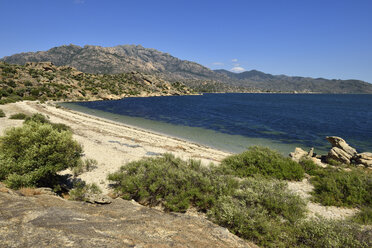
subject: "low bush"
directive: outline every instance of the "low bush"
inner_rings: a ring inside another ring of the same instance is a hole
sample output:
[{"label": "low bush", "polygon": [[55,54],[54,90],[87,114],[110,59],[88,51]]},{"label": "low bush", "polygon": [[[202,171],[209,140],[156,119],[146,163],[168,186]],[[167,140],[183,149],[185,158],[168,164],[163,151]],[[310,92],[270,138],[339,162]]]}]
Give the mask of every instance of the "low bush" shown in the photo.
[{"label": "low bush", "polygon": [[12,188],[31,187],[39,186],[54,187],[58,180],[57,172],[77,165],[82,153],[82,148],[77,142],[72,139],[72,133],[68,131],[59,131],[49,124],[32,121],[26,121],[22,127],[11,128],[5,132],[5,136],[0,138],[0,180],[4,180],[7,185]]},{"label": "low bush", "polygon": [[240,182],[239,189],[229,195],[221,196],[217,201],[214,207],[209,211],[208,216],[216,223],[227,228],[232,232],[243,238],[250,240],[260,245],[278,247],[282,246],[287,243],[289,237],[287,233],[292,224],[304,217],[306,204],[299,196],[295,195],[288,191],[286,183],[275,180],[266,179],[260,177],[256,178],[249,178]]},{"label": "low bush", "polygon": [[35,114],[31,115],[33,116],[26,117],[24,123],[33,122],[41,123],[45,123],[49,124],[55,129],[59,131],[71,131],[71,128],[68,126],[62,123],[54,123],[50,122],[49,117],[44,116],[43,114],[37,113]]},{"label": "low bush", "polygon": [[108,177],[109,180],[114,182],[114,186],[117,192],[125,199],[133,199],[143,204],[153,206],[162,204],[166,210],[182,212],[186,211],[190,206],[194,206],[201,210],[205,210],[209,209],[215,200],[211,179],[207,176],[209,170],[201,166],[200,162],[192,160],[187,162],[166,153],[163,157],[155,158],[148,158],[138,161],[129,163],[121,168],[118,172],[110,174]]},{"label": "low bush", "polygon": [[357,214],[351,218],[351,221],[364,225],[372,225],[372,207],[370,206],[363,206]]},{"label": "low bush", "polygon": [[296,247],[332,247],[355,248],[371,247],[372,243],[372,235],[371,229],[363,229],[359,226],[346,221],[338,220],[329,220],[320,218],[322,219],[314,219],[300,223],[294,226],[292,230],[292,234],[295,238],[295,243],[289,246]]},{"label": "low bush", "polygon": [[14,119],[23,120],[27,118],[27,115],[23,113],[16,113],[18,114],[14,114],[9,117],[9,119]]},{"label": "low bush", "polygon": [[372,202],[372,175],[360,169],[353,169],[350,171],[346,171],[342,169],[326,168],[311,179],[311,182],[314,186],[313,195],[314,200],[326,206],[330,205],[335,206],[356,207],[365,205],[369,207]]},{"label": "low bush", "polygon": [[321,169],[321,167],[320,167],[313,162],[312,160],[308,159],[301,159],[299,163],[307,174],[312,176],[313,175],[317,174]]},{"label": "low bush", "polygon": [[256,175],[261,175],[270,178],[282,179],[287,180],[301,180],[304,176],[304,169],[297,163],[293,161],[289,158],[286,158],[277,152],[264,147],[259,147],[255,146],[250,148],[246,151],[240,154],[230,156],[224,159],[221,164],[220,169],[222,173],[234,175],[240,177],[248,177]]},{"label": "low bush", "polygon": [[96,168],[97,168],[98,163],[97,160],[93,159],[84,159],[86,160],[81,160],[78,164],[78,165],[73,168],[72,167],[72,172],[74,176],[77,176],[85,172],[90,171]]},{"label": "low bush", "polygon": [[85,182],[81,181],[82,182],[77,182],[74,186],[74,188],[69,191],[69,200],[81,201],[85,201],[87,200],[86,197],[87,194],[98,194],[102,193],[101,189],[95,184],[94,183],[90,184],[86,184]]},{"label": "low bush", "polygon": [[36,113],[31,116],[26,117],[24,123],[26,123],[26,124],[30,122],[45,123],[50,124],[50,119],[49,121],[48,117],[44,116],[45,115],[38,113]]},{"label": "low bush", "polygon": [[6,116],[3,110],[0,109],[0,118],[5,117],[6,117]]}]

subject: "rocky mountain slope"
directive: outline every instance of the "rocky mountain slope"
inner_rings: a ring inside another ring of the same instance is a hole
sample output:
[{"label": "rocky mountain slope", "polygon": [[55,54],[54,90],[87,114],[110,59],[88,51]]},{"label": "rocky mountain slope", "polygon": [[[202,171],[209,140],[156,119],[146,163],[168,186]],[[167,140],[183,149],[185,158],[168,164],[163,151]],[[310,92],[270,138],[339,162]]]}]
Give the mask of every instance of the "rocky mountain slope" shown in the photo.
[{"label": "rocky mountain slope", "polygon": [[27,63],[23,66],[19,65],[11,65],[0,61],[0,103],[13,102],[19,100],[46,100],[50,99],[55,100],[59,100],[63,99],[70,100],[94,100],[119,99],[129,96],[146,96],[177,95],[192,94],[193,91],[186,87],[184,84],[176,82],[170,82],[160,79],[153,75],[147,75],[137,72],[114,74],[93,74],[81,72],[70,66],[64,66],[58,67],[49,62],[43,62],[37,63],[31,62]]},{"label": "rocky mountain slope", "polygon": [[372,84],[367,83],[359,80],[331,80],[320,78],[291,77],[283,75],[274,75],[268,74],[254,70],[240,73],[234,73],[224,70],[219,70],[213,71],[208,68],[194,62],[179,59],[168,54],[156,50],[133,45],[123,45],[112,47],[104,47],[87,45],[83,47],[72,45],[66,45],[55,47],[46,51],[21,53],[2,58],[4,62],[23,65],[27,62],[41,62],[50,61],[56,65],[61,66],[72,66],[85,73],[114,74],[136,71],[157,76],[170,81],[181,81],[187,85],[201,92],[295,92],[344,93],[372,93]]}]

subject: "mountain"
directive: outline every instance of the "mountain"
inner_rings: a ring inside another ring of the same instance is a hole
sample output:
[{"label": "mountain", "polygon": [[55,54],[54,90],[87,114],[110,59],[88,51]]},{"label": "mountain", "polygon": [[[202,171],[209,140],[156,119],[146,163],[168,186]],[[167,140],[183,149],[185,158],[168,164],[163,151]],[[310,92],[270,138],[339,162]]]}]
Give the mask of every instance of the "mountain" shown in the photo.
[{"label": "mountain", "polygon": [[102,100],[120,99],[124,97],[137,96],[183,95],[194,93],[183,84],[178,82],[170,82],[160,79],[153,75],[148,75],[138,72],[134,72],[115,74],[93,74],[81,72],[72,67],[66,66],[56,66],[49,62],[29,62],[24,65],[17,65],[0,62],[0,104],[15,102],[21,100]]},{"label": "mountain", "polygon": [[372,84],[358,80],[330,80],[321,78],[297,77],[293,77],[282,75],[273,75],[255,70],[248,71],[240,73],[235,73],[225,70],[212,70],[197,63],[185,60],[181,60],[166,53],[153,49],[145,48],[139,45],[121,45],[113,47],[104,47],[87,45],[83,47],[72,45],[66,45],[55,47],[46,51],[21,53],[2,58],[1,60],[12,64],[18,64],[22,65],[28,62],[44,62],[49,61],[58,66],[70,66],[75,68],[82,72],[96,74],[111,74],[126,73],[135,71],[155,76],[164,80],[174,82],[179,81],[199,92],[293,92],[342,93],[367,93],[372,94]]}]

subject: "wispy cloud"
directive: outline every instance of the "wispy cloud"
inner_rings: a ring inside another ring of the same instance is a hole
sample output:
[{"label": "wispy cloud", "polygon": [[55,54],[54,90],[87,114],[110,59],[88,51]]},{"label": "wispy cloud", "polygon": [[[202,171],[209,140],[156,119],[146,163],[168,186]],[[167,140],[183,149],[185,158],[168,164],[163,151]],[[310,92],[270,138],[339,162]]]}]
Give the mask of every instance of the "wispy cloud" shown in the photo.
[{"label": "wispy cloud", "polygon": [[85,0],[74,0],[74,4],[84,4],[85,2]]},{"label": "wispy cloud", "polygon": [[238,59],[235,58],[230,61],[234,62],[238,62]]},{"label": "wispy cloud", "polygon": [[216,66],[222,66],[225,64],[221,62],[213,62],[212,64]]},{"label": "wispy cloud", "polygon": [[245,69],[243,67],[237,66],[235,68],[234,66],[231,70],[230,68],[230,71],[238,73],[245,71]]}]

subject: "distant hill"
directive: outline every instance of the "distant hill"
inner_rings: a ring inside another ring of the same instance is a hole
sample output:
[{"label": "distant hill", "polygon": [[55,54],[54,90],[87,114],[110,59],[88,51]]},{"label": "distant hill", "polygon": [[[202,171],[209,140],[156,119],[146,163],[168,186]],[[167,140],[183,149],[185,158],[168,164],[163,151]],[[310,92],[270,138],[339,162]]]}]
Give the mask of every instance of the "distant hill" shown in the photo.
[{"label": "distant hill", "polygon": [[106,100],[119,99],[130,96],[150,96],[173,95],[186,95],[194,92],[183,84],[178,82],[168,82],[151,75],[135,72],[115,74],[93,74],[81,72],[70,66],[56,66],[49,62],[29,62],[24,65],[17,65],[0,62],[0,104],[2,104],[24,100]]},{"label": "distant hill", "polygon": [[248,71],[240,73],[235,73],[225,70],[212,70],[197,63],[185,60],[181,60],[166,53],[161,52],[154,49],[145,48],[139,45],[123,45],[112,47],[104,47],[87,45],[83,47],[72,45],[65,45],[63,46],[55,47],[46,51],[20,53],[0,59],[8,63],[24,65],[27,62],[44,62],[49,61],[58,66],[72,66],[85,73],[104,74],[114,74],[132,72],[134,71],[156,76],[165,80],[174,82],[179,81],[199,92],[292,92],[343,93],[372,93],[372,85],[363,81],[357,80],[330,80],[321,78],[297,77],[291,77],[283,75],[273,75],[255,70]]}]

